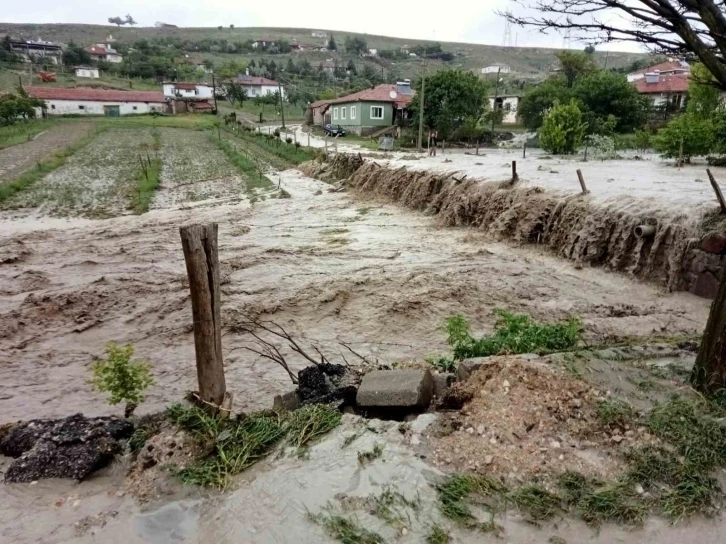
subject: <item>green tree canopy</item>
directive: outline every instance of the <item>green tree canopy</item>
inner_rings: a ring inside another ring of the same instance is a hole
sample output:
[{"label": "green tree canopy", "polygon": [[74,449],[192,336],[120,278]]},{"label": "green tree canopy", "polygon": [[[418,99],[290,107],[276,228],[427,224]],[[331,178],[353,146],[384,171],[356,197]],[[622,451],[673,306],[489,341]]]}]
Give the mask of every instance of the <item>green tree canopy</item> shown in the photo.
[{"label": "green tree canopy", "polygon": [[369,52],[368,51],[368,46],[366,40],[362,38],[348,35],[345,39],[345,49],[347,53],[357,55]]},{"label": "green tree canopy", "polygon": [[710,153],[714,138],[713,124],[711,120],[692,113],[687,112],[678,116],[669,122],[667,126],[660,130],[655,140],[656,148],[663,156],[670,158],[676,158],[680,156],[688,163],[693,156],[706,155]]},{"label": "green tree canopy", "polygon": [[85,65],[91,64],[92,60],[90,54],[81,46],[71,41],[65,49],[63,53],[63,63],[68,66]]},{"label": "green tree canopy", "polygon": [[559,62],[561,72],[564,76],[567,88],[573,87],[577,79],[582,76],[591,73],[597,69],[591,55],[584,53],[574,52],[565,50],[560,52],[556,55]]},{"label": "green tree canopy", "polygon": [[[461,126],[469,120],[481,118],[486,108],[488,85],[475,74],[471,72],[458,69],[443,69],[426,78],[425,89],[424,122],[427,128],[437,130],[442,138],[448,138]],[[420,110],[421,80],[415,83],[416,93],[409,107],[418,119]]]},{"label": "green tree canopy", "polygon": [[692,66],[687,111],[706,118],[710,116],[720,107],[720,92],[716,80],[703,64],[699,63]]},{"label": "green tree canopy", "polygon": [[337,45],[334,37],[331,33],[331,35],[327,43],[327,48],[332,51],[336,51],[337,49]]},{"label": "green tree canopy", "polygon": [[22,119],[35,118],[35,107],[43,107],[45,103],[41,100],[30,98],[24,90],[19,89],[17,93],[9,93],[0,95],[0,125],[7,125],[12,124]]},{"label": "green tree canopy", "polygon": [[631,132],[645,123],[649,104],[648,98],[640,95],[634,86],[628,82],[625,76],[598,70],[582,76],[578,79],[572,90],[572,96],[577,99],[588,123],[590,134],[599,132],[598,128],[611,116],[615,118],[614,132],[623,133]]},{"label": "green tree canopy", "polygon": [[543,149],[549,153],[558,154],[571,154],[575,153],[583,141],[587,125],[574,98],[569,104],[561,104],[557,103],[545,114],[540,133],[540,143]]}]

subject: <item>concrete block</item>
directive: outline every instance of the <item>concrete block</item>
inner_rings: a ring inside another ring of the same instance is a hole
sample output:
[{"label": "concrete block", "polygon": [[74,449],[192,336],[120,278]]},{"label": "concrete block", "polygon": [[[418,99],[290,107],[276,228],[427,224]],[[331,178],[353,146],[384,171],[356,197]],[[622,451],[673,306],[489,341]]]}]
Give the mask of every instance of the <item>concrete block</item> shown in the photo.
[{"label": "concrete block", "polygon": [[357,393],[356,402],[361,407],[399,408],[426,409],[429,405],[433,395],[433,380],[431,374],[428,370],[379,370],[368,373],[364,376]]},{"label": "concrete block", "polygon": [[446,372],[435,374],[433,376],[433,392],[434,396],[439,398],[442,397],[445,392],[456,380],[456,375],[452,373]]},{"label": "concrete block", "polygon": [[297,409],[301,406],[301,399],[297,390],[295,390],[284,394],[275,396],[273,403],[273,410],[278,411],[286,410],[289,411],[293,411]]},{"label": "concrete block", "polygon": [[478,357],[460,361],[457,368],[457,381],[464,381],[468,380],[472,373],[487,364],[491,362],[491,357]]}]

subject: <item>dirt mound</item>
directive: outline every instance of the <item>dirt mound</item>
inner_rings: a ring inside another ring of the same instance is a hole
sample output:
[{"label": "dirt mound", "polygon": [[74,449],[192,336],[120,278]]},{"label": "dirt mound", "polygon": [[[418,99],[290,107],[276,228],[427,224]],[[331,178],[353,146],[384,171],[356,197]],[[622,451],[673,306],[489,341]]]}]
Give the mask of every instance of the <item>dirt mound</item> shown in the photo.
[{"label": "dirt mound", "polygon": [[530,362],[516,357],[495,357],[492,362],[474,373],[468,381],[454,385],[448,394],[465,401],[461,412],[448,412],[443,415],[432,443],[434,463],[453,470],[470,470],[499,475],[508,479],[524,481],[569,469],[603,477],[619,471],[620,461],[613,454],[618,444],[631,445],[640,438],[635,431],[605,429],[597,419],[597,405],[605,397],[586,382],[562,375],[541,363]]},{"label": "dirt mound", "polygon": [[364,163],[363,157],[359,154],[354,155],[344,154],[338,154],[326,160],[316,160],[301,164],[298,168],[306,175],[328,182],[336,181],[345,179],[354,174]]},{"label": "dirt mound", "polygon": [[133,424],[127,420],[114,417],[85,418],[81,413],[66,418],[57,420],[34,420],[18,424],[12,427],[0,442],[0,453],[16,458],[5,473],[5,482],[28,482],[45,478],[71,478],[80,480],[96,470],[108,464],[123,448],[119,440],[130,436],[133,431]]}]

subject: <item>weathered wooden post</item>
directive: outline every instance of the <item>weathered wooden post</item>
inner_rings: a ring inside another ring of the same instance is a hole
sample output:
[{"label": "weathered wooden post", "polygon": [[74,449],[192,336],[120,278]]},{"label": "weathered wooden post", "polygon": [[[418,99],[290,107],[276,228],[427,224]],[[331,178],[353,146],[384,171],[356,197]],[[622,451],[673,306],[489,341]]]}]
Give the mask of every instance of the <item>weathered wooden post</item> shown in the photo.
[{"label": "weathered wooden post", "polygon": [[709,178],[710,183],[716,195],[718,201],[721,208],[721,212],[722,214],[726,213],[726,201],[718,184],[710,170],[711,169],[707,169],[707,174]]},{"label": "weathered wooden post", "polygon": [[580,185],[581,185],[582,193],[585,194],[589,193],[588,188],[587,190],[584,178],[584,177],[580,169],[577,169],[577,174]]},{"label": "weathered wooden post", "polygon": [[516,161],[512,161],[511,165],[512,171],[512,182],[514,182],[518,181],[517,165]]},{"label": "weathered wooden post", "polygon": [[197,224],[181,227],[180,232],[191,294],[197,373],[199,388],[199,398],[210,413],[217,414],[222,410],[224,415],[228,415],[231,408],[231,396],[227,396],[222,356],[221,333],[220,290],[218,251],[218,225],[214,223],[201,225]]},{"label": "weathered wooden post", "polygon": [[527,147],[526,139],[523,145],[523,159],[527,158],[526,157],[526,145]]}]

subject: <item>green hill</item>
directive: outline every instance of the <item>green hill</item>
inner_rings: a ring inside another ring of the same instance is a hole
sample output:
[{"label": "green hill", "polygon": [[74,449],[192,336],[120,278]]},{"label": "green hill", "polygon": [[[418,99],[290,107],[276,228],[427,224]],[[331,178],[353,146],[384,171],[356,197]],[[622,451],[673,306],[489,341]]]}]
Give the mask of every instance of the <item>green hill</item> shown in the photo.
[{"label": "green hill", "polygon": [[[405,46],[413,47],[430,42],[418,40],[317,29],[275,28],[270,27],[224,28],[189,28],[117,27],[108,25],[62,24],[22,24],[0,23],[0,36],[6,34],[27,39],[40,39],[62,43],[74,42],[84,45],[108,41],[109,37],[118,42],[127,43],[146,38],[176,38],[193,42],[224,39],[230,42],[242,42],[246,40],[283,40],[303,46],[307,50],[290,55],[295,59],[306,58],[314,65],[327,58],[346,59],[344,52],[311,51],[307,48],[323,46],[327,38],[313,36],[313,32],[334,35],[341,50],[346,36],[360,37],[367,41],[368,47],[380,50],[399,49]],[[451,42],[440,42],[443,50],[454,54],[454,60],[445,64],[479,72],[482,67],[495,63],[509,64],[516,75],[526,79],[541,77],[552,70],[556,64],[555,55],[559,50],[550,48],[510,47]],[[392,69],[402,77],[414,78],[420,71],[422,59],[418,58],[410,58],[392,62],[375,58],[375,63],[385,69]],[[616,68],[627,66],[646,55],[629,53],[597,51],[594,56],[599,65]],[[250,59],[261,55],[249,54],[217,53],[201,53],[215,62],[234,57]],[[289,55],[274,55],[285,63]],[[439,62],[430,62],[435,66]]]}]

